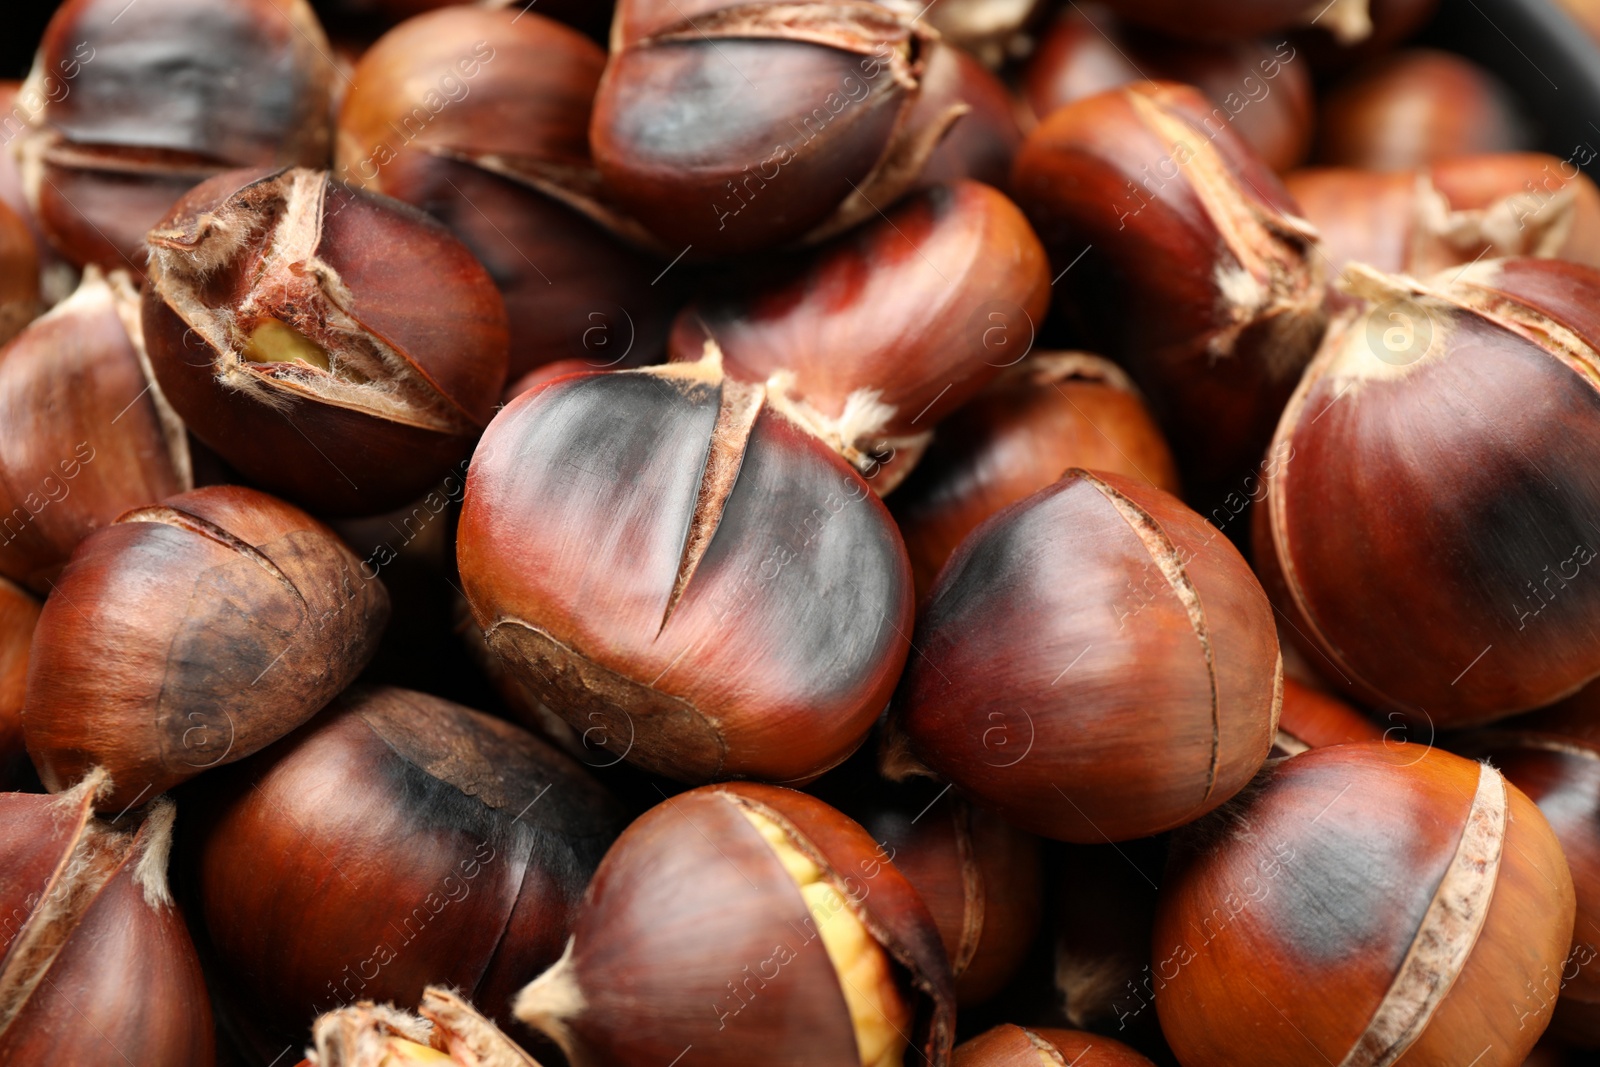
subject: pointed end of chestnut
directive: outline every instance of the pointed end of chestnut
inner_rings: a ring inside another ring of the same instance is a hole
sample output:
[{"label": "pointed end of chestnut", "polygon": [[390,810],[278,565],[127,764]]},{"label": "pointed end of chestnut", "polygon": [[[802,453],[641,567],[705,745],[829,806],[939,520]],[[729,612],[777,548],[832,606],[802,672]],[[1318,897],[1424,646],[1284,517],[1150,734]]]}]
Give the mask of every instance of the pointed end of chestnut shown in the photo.
[{"label": "pointed end of chestnut", "polygon": [[581,1062],[579,1047],[569,1023],[583,1013],[586,1007],[586,999],[579,984],[573,959],[575,940],[570,938],[560,960],[521,990],[513,1004],[513,1014],[520,1020],[550,1037],[562,1050],[565,1055],[576,1063]]},{"label": "pointed end of chestnut", "polygon": [[924,764],[915,752],[909,735],[902,727],[897,717],[892,715],[884,722],[880,738],[878,758],[880,775],[891,782],[902,783],[914,778],[938,779],[938,775]]}]

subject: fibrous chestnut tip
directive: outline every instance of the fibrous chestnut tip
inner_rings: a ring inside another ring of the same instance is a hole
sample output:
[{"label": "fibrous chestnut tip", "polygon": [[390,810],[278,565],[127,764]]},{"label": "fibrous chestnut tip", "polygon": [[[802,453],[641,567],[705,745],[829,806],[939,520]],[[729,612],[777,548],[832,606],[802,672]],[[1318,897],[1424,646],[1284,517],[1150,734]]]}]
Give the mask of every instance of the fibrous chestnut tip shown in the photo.
[{"label": "fibrous chestnut tip", "polygon": [[438,985],[425,988],[417,1014],[390,1005],[363,1001],[321,1015],[312,1026],[314,1046],[306,1052],[312,1067],[427,1067],[431,1065],[455,1065],[459,1067],[539,1067],[538,1063],[455,991]]},{"label": "fibrous chestnut tip", "polygon": [[584,994],[579,985],[573,959],[575,940],[569,939],[563,954],[555,964],[519,992],[513,1004],[513,1013],[520,1020],[549,1036],[569,1058],[576,1059],[575,1038],[569,1022],[582,1014],[586,1006]]},{"label": "fibrous chestnut tip", "polygon": [[477,428],[476,420],[439,390],[412,358],[363,322],[360,305],[322,249],[327,218],[348,206],[342,200],[359,195],[330,181],[325,172],[296,167],[249,180],[220,199],[186,206],[150,234],[150,283],[157,294],[210,347],[216,380],[270,407],[287,408],[293,401],[307,399],[446,434],[468,434]]}]

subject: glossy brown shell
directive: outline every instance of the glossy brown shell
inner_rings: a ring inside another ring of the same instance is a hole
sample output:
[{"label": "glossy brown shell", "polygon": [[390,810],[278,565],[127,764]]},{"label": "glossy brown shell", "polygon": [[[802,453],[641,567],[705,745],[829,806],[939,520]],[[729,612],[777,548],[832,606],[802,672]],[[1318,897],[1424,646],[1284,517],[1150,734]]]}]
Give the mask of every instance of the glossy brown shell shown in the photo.
[{"label": "glossy brown shell", "polygon": [[1071,1067],[1150,1067],[1151,1061],[1119,1041],[1099,1035],[1080,1031],[1003,1024],[971,1039],[957,1048],[952,1067],[1039,1067],[1043,1064],[1065,1064]]}]

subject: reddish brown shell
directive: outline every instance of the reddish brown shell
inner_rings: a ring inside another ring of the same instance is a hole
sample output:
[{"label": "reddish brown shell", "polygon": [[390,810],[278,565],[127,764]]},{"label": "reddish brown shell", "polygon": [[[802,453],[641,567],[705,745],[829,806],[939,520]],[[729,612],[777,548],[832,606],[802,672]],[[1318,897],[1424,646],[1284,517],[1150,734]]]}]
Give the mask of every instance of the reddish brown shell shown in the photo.
[{"label": "reddish brown shell", "polygon": [[962,1044],[956,1051],[952,1067],[1039,1067],[1043,1064],[1065,1064],[1071,1067],[1154,1067],[1148,1059],[1129,1047],[1111,1038],[1080,1031],[1044,1028],[1026,1028],[1011,1024],[1002,1024]]}]

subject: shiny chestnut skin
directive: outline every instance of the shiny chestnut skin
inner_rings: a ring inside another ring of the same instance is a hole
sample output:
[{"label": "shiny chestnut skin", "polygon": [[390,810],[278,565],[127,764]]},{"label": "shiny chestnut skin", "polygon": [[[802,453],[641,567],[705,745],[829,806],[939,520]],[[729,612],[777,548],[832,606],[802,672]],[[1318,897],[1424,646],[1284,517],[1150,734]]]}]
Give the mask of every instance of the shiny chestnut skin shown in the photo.
[{"label": "shiny chestnut skin", "polygon": [[1388,735],[1383,727],[1344,701],[1286,676],[1283,683],[1282,709],[1272,755],[1294,755],[1307,750],[1333,745],[1385,740]]},{"label": "shiny chestnut skin", "polygon": [[1558,841],[1536,806],[1493,768],[1420,745],[1367,743],[1327,747],[1273,763],[1238,801],[1179,835],[1162,885],[1153,946],[1159,980],[1155,1001],[1164,1033],[1184,1067],[1266,1067],[1315,1058],[1343,1064],[1430,1063],[1517,1067],[1549,1022],[1548,1009],[1524,1003],[1523,986],[1559,969],[1571,943],[1573,886]]},{"label": "shiny chestnut skin", "polygon": [[317,1013],[364,1000],[414,1005],[428,983],[449,984],[490,1014],[510,1023],[510,998],[523,983],[559,958],[589,877],[626,820],[618,803],[576,763],[513,725],[441,699],[404,689],[356,687],[300,729],[208,786],[194,849],[200,914],[238,1020],[263,1048],[302,1038]]},{"label": "shiny chestnut skin", "polygon": [[783,781],[810,779],[842,761],[857,747],[888,700],[906,657],[912,617],[912,583],[900,535],[866,480],[773,404],[765,387],[736,382],[709,362],[565,377],[534,387],[502,410],[483,438],[470,471],[456,548],[462,587],[491,649],[536,697],[612,755],[690,783],[744,776]]},{"label": "shiny chestnut skin", "polygon": [[[597,40],[604,40],[611,21],[613,5],[609,3],[595,3],[590,0],[544,0],[539,12],[545,16],[578,28]],[[473,0],[348,0],[349,5],[359,9],[372,8],[393,20],[409,19],[432,10],[473,3]]]},{"label": "shiny chestnut skin", "polygon": [[1185,38],[1209,40],[1249,37],[1313,24],[1333,34],[1344,43],[1358,43],[1372,33],[1371,0],[1330,0],[1325,4],[1308,5],[1300,0],[1104,0],[1112,10],[1132,21]]},{"label": "shiny chestnut skin", "polygon": [[1425,283],[1353,266],[1345,270],[1363,304],[1338,318],[1283,416],[1273,448],[1283,458],[1256,512],[1253,550],[1264,584],[1313,664],[1344,692],[1388,718],[1438,730],[1479,723],[1558,700],[1600,673],[1600,589],[1579,577],[1597,548],[1600,490],[1592,477],[1600,431],[1600,395],[1593,368],[1600,366],[1600,270],[1554,260],[1517,258],[1452,269]]},{"label": "shiny chestnut skin", "polygon": [[[891,778],[930,770],[970,799],[1024,829],[1055,839],[1085,843],[1147,836],[1196,819],[1240,790],[1266,759],[1280,711],[1281,665],[1271,607],[1238,551],[1215,529],[1169,494],[1123,477],[1073,469],[1057,483],[987,519],[948,561],[919,612],[913,657],[895,699],[884,761]],[[1146,749],[1158,743],[1165,757],[1153,762]]]},{"label": "shiny chestnut skin", "polygon": [[[911,884],[863,829],[819,799],[792,790],[750,783],[705,786],[669,799],[634,821],[606,856],[590,885],[563,960],[519,993],[517,1015],[555,1037],[574,1067],[646,1067],[680,1057],[680,1067],[759,1062],[784,1067],[823,1063],[901,1064],[901,1058],[868,1056],[846,999],[866,993],[868,981],[893,981],[884,992],[909,1019],[894,1026],[905,1047],[904,1063],[950,1064],[955,1009],[949,966],[934,921]],[[856,929],[861,970],[844,980],[828,939],[838,936],[838,923]],[[802,891],[800,867],[816,880]]]},{"label": "shiny chestnut skin", "polygon": [[1101,1035],[1080,1031],[1002,1024],[956,1047],[952,1067],[1038,1067],[1042,1063],[1063,1063],[1078,1067],[1153,1067],[1150,1060],[1122,1043]]},{"label": "shiny chestnut skin", "polygon": [[176,806],[164,799],[114,827],[93,817],[96,788],[105,785],[105,775],[96,774],[72,791],[57,796],[0,793],[0,906],[5,917],[0,935],[0,994],[7,1008],[0,1020],[0,1057],[7,1063],[117,1064],[180,1064],[209,1067],[217,1061],[210,1003],[195,946],[169,892],[166,868]]},{"label": "shiny chestnut skin", "polygon": [[[1379,172],[1348,168],[1309,168],[1286,175],[1285,184],[1321,236],[1323,250],[1336,273],[1350,262],[1362,262],[1381,271],[1423,277],[1482,259],[1519,255],[1541,256],[1600,266],[1600,192],[1572,161],[1536,153],[1508,153],[1447,159],[1414,171]],[[1347,307],[1355,301],[1330,288],[1330,306]]]},{"label": "shiny chestnut skin", "polygon": [[37,247],[25,220],[0,200],[0,345],[9,340],[38,314],[40,304],[40,265]]},{"label": "shiny chestnut skin", "polygon": [[859,0],[826,5],[768,5],[721,0],[620,0],[612,27],[612,51],[595,102],[590,138],[594,159],[607,186],[626,211],[647,227],[670,251],[704,258],[753,251],[840,230],[872,217],[912,187],[939,138],[965,107],[955,98],[936,108],[923,107],[923,73],[931,52],[945,46],[908,11]]},{"label": "shiny chestnut skin", "polygon": [[143,0],[132,7],[118,0],[67,0],[52,17],[24,91],[34,87],[48,102],[31,118],[32,130],[21,142],[29,202],[53,244],[72,262],[140,272],[145,264],[145,234],[184,191],[208,177],[233,168],[326,164],[331,148],[329,89],[335,74],[324,33],[307,0]]},{"label": "shiny chestnut skin", "polygon": [[606,55],[593,40],[543,15],[543,9],[449,7],[405,22],[380,38],[360,59],[339,117],[334,174],[344,181],[411,203],[438,218],[482,261],[505,299],[510,327],[511,377],[551,361],[578,357],[601,367],[639,365],[660,352],[670,319],[668,286],[651,284],[666,265],[613,237],[596,219],[609,220],[587,147],[591,107]]},{"label": "shiny chestnut skin", "polygon": [[28,750],[46,787],[59,792],[99,765],[112,777],[97,803],[110,813],[150,799],[211,767],[241,759],[296,728],[347,686],[371,658],[390,609],[384,586],[329,529],[299,510],[257,491],[231,485],[198,489],[128,513],[85,539],[52,589],[34,634],[23,723]]},{"label": "shiny chestnut skin", "polygon": [[1022,213],[1002,193],[980,183],[965,181],[929,190],[799,262],[777,268],[737,288],[701,298],[678,315],[669,347],[674,361],[696,361],[714,341],[728,375],[743,382],[774,383],[815,429],[865,472],[883,463],[889,476],[873,486],[885,494],[915,466],[933,425],[1027,352],[1048,307],[1050,279],[1046,254]]},{"label": "shiny chestnut skin", "polygon": [[1281,173],[1303,161],[1310,149],[1315,117],[1309,64],[1290,40],[1245,40],[1211,43],[1197,42],[1119,24],[1108,11],[1074,4],[1066,9],[1043,36],[1022,74],[1022,95],[1032,112],[1041,121],[1055,108],[1103,91],[1150,78],[1193,84],[1225,112],[1231,125],[1270,167]]},{"label": "shiny chestnut skin", "polygon": [[82,539],[127,511],[193,488],[192,463],[184,428],[149,375],[138,319],[139,298],[126,272],[103,275],[91,265],[74,294],[33,323],[0,352],[0,424],[8,429],[0,438],[0,573],[44,596]]},{"label": "shiny chestnut skin", "polygon": [[[928,55],[922,76],[923,92],[917,110],[931,122],[956,98],[970,108],[947,131],[925,161],[917,180],[917,187],[928,187],[970,179],[1005,190],[1013,159],[1025,136],[1019,122],[1021,108],[1011,89],[964,48],[937,48]],[[927,12],[930,17],[938,15],[939,4]],[[916,113],[910,121],[922,121]],[[991,0],[972,0],[980,5]]]},{"label": "shiny chestnut skin", "polygon": [[1050,485],[1069,467],[1107,471],[1144,482],[1177,495],[1180,486],[1172,454],[1135,386],[1122,369],[1098,356],[1075,352],[1038,352],[1005,369],[987,388],[942,422],[917,470],[888,500],[905,540],[919,592],[925,593],[952,552],[977,525],[1000,509]]},{"label": "shiny chestnut skin", "polygon": [[24,745],[21,716],[24,702],[29,649],[41,608],[39,602],[25,590],[0,577],[0,790],[16,789],[31,776]]},{"label": "shiny chestnut skin", "polygon": [[1518,151],[1529,147],[1524,124],[1508,91],[1492,74],[1461,56],[1429,49],[1411,49],[1387,55],[1352,75],[1326,95],[1318,125],[1316,159],[1319,164],[1387,171],[1411,170],[1453,157]]},{"label": "shiny chestnut skin", "polygon": [[1278,180],[1195,88],[1168,83],[1141,82],[1083,99],[1055,110],[1031,133],[1017,157],[1011,188],[1052,256],[1056,305],[1096,349],[1125,365],[1149,398],[1175,449],[1192,492],[1254,462],[1323,329],[1323,264],[1315,249],[1315,234]]},{"label": "shiny chestnut skin", "polygon": [[202,184],[184,196],[150,236],[152,254],[143,304],[143,329],[156,379],[194,434],[249,480],[315,510],[332,514],[371,514],[396,508],[420,496],[466,455],[492,414],[506,375],[508,335],[503,302],[481,265],[441,224],[410,206],[337,183],[320,171],[297,169],[266,173],[232,172]]}]

